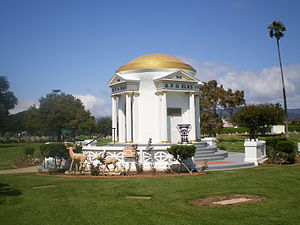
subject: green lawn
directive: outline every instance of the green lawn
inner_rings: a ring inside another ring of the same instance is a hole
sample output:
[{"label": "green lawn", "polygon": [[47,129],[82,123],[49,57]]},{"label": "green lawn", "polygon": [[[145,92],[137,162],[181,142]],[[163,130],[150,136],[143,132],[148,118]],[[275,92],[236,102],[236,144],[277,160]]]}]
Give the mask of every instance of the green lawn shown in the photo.
[{"label": "green lawn", "polygon": [[[117,178],[113,179],[93,178],[64,178],[39,176],[34,174],[0,175],[1,182],[0,187],[0,224],[8,225],[12,224],[21,225],[25,224],[36,225],[47,224],[51,225],[62,224],[68,225],[83,224],[153,224],[199,224],[246,225],[250,224],[291,225],[299,224],[300,218],[300,195],[299,191],[300,183],[300,165],[296,166],[263,166],[255,168],[229,171],[210,172],[208,175],[192,177],[144,178]],[[190,205],[187,201],[217,195],[227,195],[236,193],[241,194],[252,194],[267,197],[267,201],[250,204],[212,208],[204,207],[197,207]],[[125,199],[127,195],[142,196],[153,196],[152,200]]]},{"label": "green lawn", "polygon": [[37,157],[38,157],[40,152],[39,149],[40,143],[16,143],[12,144],[0,144],[0,170],[7,169],[14,169],[12,161],[17,159],[21,157],[23,154],[23,148],[28,147],[34,147],[35,149],[35,153],[33,154]]},{"label": "green lawn", "polygon": [[[244,140],[249,137],[245,136],[235,135],[225,135],[223,134],[218,136],[218,142],[217,144],[218,148],[223,149],[230,152],[244,152]],[[290,134],[289,136],[289,140],[294,142],[296,145],[299,141],[300,143],[300,134]],[[265,140],[267,138],[263,137],[259,137],[259,139]]]},{"label": "green lawn", "polygon": [[[23,155],[23,148],[28,147],[34,147],[35,149],[35,157],[40,157],[40,151],[39,146],[43,144],[39,143],[14,143],[12,144],[0,144],[0,170],[10,169],[14,169],[13,162],[13,161],[19,158]],[[105,145],[106,144],[112,141],[110,140],[101,140],[97,142],[97,146]]]},{"label": "green lawn", "polygon": [[231,152],[244,152],[244,141],[246,138],[245,136],[225,135],[220,135],[219,134],[218,139],[217,147],[224,150]]},{"label": "green lawn", "polygon": [[97,146],[102,146],[107,144],[113,141],[109,139],[101,139],[103,140],[98,140],[97,142]]}]

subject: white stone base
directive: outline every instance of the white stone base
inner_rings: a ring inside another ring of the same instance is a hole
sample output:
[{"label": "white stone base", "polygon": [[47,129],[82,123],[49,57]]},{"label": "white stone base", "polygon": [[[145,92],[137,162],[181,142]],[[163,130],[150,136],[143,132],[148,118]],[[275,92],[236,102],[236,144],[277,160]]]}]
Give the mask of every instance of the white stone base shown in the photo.
[{"label": "white stone base", "polygon": [[212,147],[216,147],[217,139],[213,137],[206,137],[202,139],[203,141],[207,142],[208,145]]},{"label": "white stone base", "polygon": [[[167,148],[171,146],[154,146],[153,151],[146,150],[146,146],[139,146],[137,150],[138,158],[138,163],[143,166],[144,171],[151,171],[151,164],[153,163],[154,168],[159,171],[163,171],[173,165],[179,165],[178,161],[173,159],[173,156],[167,152]],[[91,163],[96,166],[100,161],[95,159],[97,155],[103,154],[105,150],[107,154],[107,158],[114,157],[118,159],[117,166],[118,164],[118,169],[134,171],[136,170],[135,162],[135,158],[125,158],[123,155],[123,150],[124,146],[102,146],[100,147],[84,146],[82,150],[87,156],[87,161],[88,167]],[[195,169],[197,167],[193,163],[193,159],[191,158],[186,160],[186,163],[189,168]],[[109,168],[113,169],[113,165],[110,165]],[[152,163],[151,158],[154,158],[153,162]]]},{"label": "white stone base", "polygon": [[252,162],[256,164],[254,165],[258,165],[258,164],[263,162],[263,161],[267,160],[266,153],[266,141],[256,140],[251,139],[253,140],[246,139],[244,143],[245,151],[245,157],[244,161],[247,162]]}]

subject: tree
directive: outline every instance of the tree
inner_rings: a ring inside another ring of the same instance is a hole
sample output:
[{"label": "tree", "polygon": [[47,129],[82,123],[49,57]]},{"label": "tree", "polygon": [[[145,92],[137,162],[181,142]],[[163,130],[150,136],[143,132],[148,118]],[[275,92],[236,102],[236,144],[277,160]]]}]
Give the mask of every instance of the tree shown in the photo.
[{"label": "tree", "polygon": [[101,135],[106,136],[111,135],[112,133],[112,122],[111,118],[105,117],[107,118],[101,118],[97,123],[98,130]]},{"label": "tree", "polygon": [[27,125],[27,128],[33,132],[38,132],[40,131],[44,134],[55,137],[59,141],[61,141],[62,129],[72,130],[74,135],[85,134],[91,134],[95,131],[96,127],[95,120],[93,116],[91,116],[90,112],[86,111],[81,101],[70,94],[52,92],[45,97],[43,97],[39,100],[40,104],[39,109],[34,106],[29,109],[27,115],[25,124]]},{"label": "tree", "polygon": [[26,111],[23,111],[18,113],[9,115],[9,124],[8,131],[12,132],[16,134],[20,134],[22,132],[26,130],[24,124],[24,120],[26,113]]},{"label": "tree", "polygon": [[250,138],[254,139],[259,132],[264,136],[266,132],[266,128],[271,125],[273,125],[280,124],[283,120],[284,116],[284,112],[282,108],[281,108],[279,104],[273,105],[275,104],[261,104],[257,105],[248,105],[240,108],[235,112],[233,116],[233,120],[240,126],[249,128],[250,132]]},{"label": "tree", "polygon": [[287,104],[285,86],[283,72],[280,50],[279,39],[284,36],[283,32],[286,31],[286,28],[282,22],[278,21],[273,21],[268,27],[270,37],[273,38],[275,35],[277,46],[277,48],[280,66],[281,72],[281,77],[283,92],[284,107],[285,117],[284,119],[285,123],[285,129],[286,135],[288,138],[288,121]]},{"label": "tree", "polygon": [[8,128],[9,124],[9,120],[8,116],[9,114],[9,110],[13,109],[16,105],[17,105],[18,101],[13,92],[9,91],[9,86],[10,88],[9,82],[5,76],[0,76],[0,134],[3,135],[6,131]]},{"label": "tree", "polygon": [[225,90],[222,85],[218,86],[217,80],[212,80],[208,82],[204,82],[204,85],[200,87],[201,93],[200,97],[201,119],[201,129],[203,133],[207,133],[210,136],[215,136],[217,131],[221,129],[223,125],[222,118],[230,119],[233,112],[235,108],[245,103],[244,96],[244,92],[238,90],[234,92],[231,89]]}]

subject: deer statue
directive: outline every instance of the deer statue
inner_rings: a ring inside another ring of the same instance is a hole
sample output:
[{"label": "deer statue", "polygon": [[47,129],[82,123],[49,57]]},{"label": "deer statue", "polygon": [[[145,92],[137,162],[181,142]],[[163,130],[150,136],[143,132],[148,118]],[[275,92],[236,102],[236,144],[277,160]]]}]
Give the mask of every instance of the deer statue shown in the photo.
[{"label": "deer statue", "polygon": [[105,165],[104,170],[104,172],[106,167],[110,172],[109,166],[108,168],[108,165],[113,164],[114,166],[114,172],[116,168],[118,168],[116,163],[118,162],[118,159],[114,157],[109,158],[105,158],[107,157],[107,153],[106,152],[102,155],[95,156],[97,157],[95,159],[99,160],[101,163]]},{"label": "deer statue", "polygon": [[68,146],[65,142],[65,146],[66,148],[69,152],[70,158],[72,159],[69,170],[70,172],[72,169],[72,167],[75,160],[78,160],[80,162],[79,171],[81,171],[82,167],[84,164],[87,158],[87,156],[85,154],[75,153],[73,151],[75,148],[75,146]]}]

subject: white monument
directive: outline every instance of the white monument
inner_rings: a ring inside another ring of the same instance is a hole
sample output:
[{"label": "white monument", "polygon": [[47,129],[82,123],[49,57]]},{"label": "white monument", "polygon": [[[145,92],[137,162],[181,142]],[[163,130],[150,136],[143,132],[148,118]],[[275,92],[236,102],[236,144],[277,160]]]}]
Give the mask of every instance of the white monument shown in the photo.
[{"label": "white monument", "polygon": [[[196,71],[194,68],[171,56],[160,54],[152,54],[139,57],[120,67],[115,73],[108,83],[112,91],[112,114],[113,142],[105,146],[84,146],[83,151],[87,156],[88,163],[92,163],[97,166],[97,156],[105,153],[109,157],[113,157],[118,159],[119,167],[128,169],[132,168],[135,163],[134,159],[127,156],[126,149],[133,144],[138,144],[137,154],[138,156],[138,162],[143,165],[144,170],[149,170],[153,166],[159,170],[164,170],[170,165],[174,163],[173,158],[167,151],[168,147],[181,141],[181,137],[177,127],[178,124],[190,124],[191,128],[187,139],[199,148],[206,148],[207,142],[200,142],[200,108],[199,99],[200,92],[199,87],[203,84],[195,77]],[[149,152],[147,145],[150,138],[152,139],[153,149]],[[196,168],[191,159],[188,163],[191,167]],[[217,147],[211,147],[210,151],[215,152]]]},{"label": "white monument", "polygon": [[167,55],[159,54],[152,54],[139,57],[120,67],[115,73],[108,84],[112,91],[112,127],[116,129],[113,133],[113,140],[119,143],[125,143],[146,144],[149,138],[152,138],[153,144],[166,143],[174,144],[180,142],[180,135],[177,129],[177,124],[190,124],[191,128],[188,138],[190,142],[196,142],[200,140],[200,127],[199,88],[202,84],[195,76],[196,70],[189,65],[184,63],[178,59]]}]

